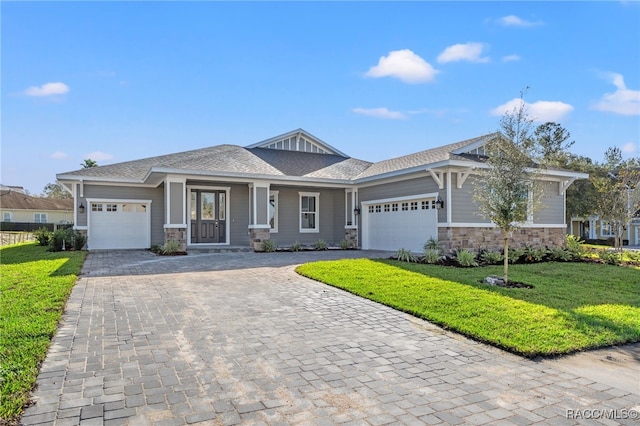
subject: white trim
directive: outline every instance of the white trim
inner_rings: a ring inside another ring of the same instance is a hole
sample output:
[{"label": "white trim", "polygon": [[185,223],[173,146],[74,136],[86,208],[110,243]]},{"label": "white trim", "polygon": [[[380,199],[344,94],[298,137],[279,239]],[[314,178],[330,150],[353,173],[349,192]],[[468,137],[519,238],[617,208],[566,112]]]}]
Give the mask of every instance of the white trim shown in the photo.
[{"label": "white trim", "polygon": [[456,172],[457,174],[457,189],[462,189],[463,186],[468,177],[470,176],[472,172],[470,168],[465,171],[460,171]]},{"label": "white trim", "polygon": [[187,224],[166,224],[162,226],[165,229],[172,229],[187,228]]},{"label": "white trim", "polygon": [[451,171],[447,171],[446,194],[447,201],[446,206],[446,221],[448,222],[452,222],[452,205],[451,201],[452,197],[452,189],[451,178],[452,174]]},{"label": "white trim", "polygon": [[[299,196],[299,208],[298,212],[299,226],[299,233],[319,233],[319,229],[320,209],[319,202],[320,192],[298,192]],[[302,228],[302,197],[315,197],[315,208],[314,212],[305,212],[307,213],[311,213],[315,214],[314,221],[315,228]]]},{"label": "white trim", "polygon": [[444,172],[440,171],[435,171],[431,169],[427,170],[431,176],[434,180],[438,186],[439,189],[444,189],[444,182],[442,181],[443,175]]},{"label": "white trim", "polygon": [[266,224],[267,225],[263,224],[259,225],[248,225],[248,229],[270,229],[270,225]]},{"label": "white trim", "polygon": [[88,230],[88,226],[74,226],[73,229],[76,230]]},{"label": "white trim", "polygon": [[[614,225],[609,222],[611,221],[604,220],[600,220],[599,227],[599,233],[600,237],[611,238],[611,237],[615,237]],[[604,223],[607,223],[610,228],[612,233],[611,234],[607,234],[603,233]]]},{"label": "white trim", "polygon": [[274,198],[274,225],[272,229],[271,227],[269,211],[269,207],[268,205],[267,218],[269,222],[270,233],[278,233],[278,227],[279,205],[279,191],[277,190],[273,191],[269,189],[269,198],[268,202],[270,205],[270,200],[272,195]]},{"label": "white trim", "polygon": [[275,136],[253,144],[244,147],[248,149],[263,147],[287,138],[295,137],[296,141],[296,150],[299,149],[300,136],[304,136],[304,138],[314,143],[330,154],[338,155],[346,158],[350,157],[337,149],[301,128],[297,129],[280,135]]},{"label": "white trim", "polygon": [[362,201],[361,202],[362,205],[367,206],[371,204],[376,204],[393,202],[400,201],[406,201],[415,199],[419,199],[432,198],[437,199],[439,193],[428,193],[412,195],[406,196],[381,199]]}]

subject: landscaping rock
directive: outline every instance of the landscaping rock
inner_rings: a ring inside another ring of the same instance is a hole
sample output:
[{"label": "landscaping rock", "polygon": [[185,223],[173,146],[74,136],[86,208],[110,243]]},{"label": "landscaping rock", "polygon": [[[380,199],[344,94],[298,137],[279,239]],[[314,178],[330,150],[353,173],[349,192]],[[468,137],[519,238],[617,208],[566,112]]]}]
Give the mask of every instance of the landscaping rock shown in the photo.
[{"label": "landscaping rock", "polygon": [[505,286],[506,283],[505,283],[504,279],[494,275],[487,277],[484,279],[484,283],[486,283],[492,285]]}]

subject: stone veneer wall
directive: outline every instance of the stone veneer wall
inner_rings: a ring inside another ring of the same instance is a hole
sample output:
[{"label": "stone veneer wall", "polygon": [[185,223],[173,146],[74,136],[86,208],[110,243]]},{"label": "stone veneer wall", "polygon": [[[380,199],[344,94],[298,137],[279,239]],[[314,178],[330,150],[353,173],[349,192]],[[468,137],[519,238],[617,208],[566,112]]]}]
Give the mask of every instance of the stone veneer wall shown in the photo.
[{"label": "stone veneer wall", "polygon": [[84,236],[85,238],[85,244],[83,247],[83,249],[87,249],[88,247],[88,234],[87,230],[83,229],[81,230],[75,230],[75,232]]},{"label": "stone veneer wall", "polygon": [[255,251],[263,251],[263,241],[270,239],[270,228],[250,228],[249,231],[250,243],[250,247]]},{"label": "stone veneer wall", "polygon": [[358,249],[358,229],[356,228],[345,228],[345,239],[348,243],[350,248]]},{"label": "stone veneer wall", "polygon": [[[448,228],[438,228],[438,238],[440,245],[444,250],[449,251],[459,249],[467,249],[475,251],[480,249],[495,250],[502,250],[503,246],[503,242],[502,231],[498,228],[462,227],[450,227]],[[565,228],[521,228],[513,231],[512,236],[509,241],[509,247],[519,248],[527,246],[532,247],[553,247],[564,246],[566,232]]]},{"label": "stone veneer wall", "polygon": [[164,238],[165,243],[171,240],[178,241],[179,245],[178,251],[182,252],[186,252],[187,244],[187,228],[165,228],[165,240]]}]

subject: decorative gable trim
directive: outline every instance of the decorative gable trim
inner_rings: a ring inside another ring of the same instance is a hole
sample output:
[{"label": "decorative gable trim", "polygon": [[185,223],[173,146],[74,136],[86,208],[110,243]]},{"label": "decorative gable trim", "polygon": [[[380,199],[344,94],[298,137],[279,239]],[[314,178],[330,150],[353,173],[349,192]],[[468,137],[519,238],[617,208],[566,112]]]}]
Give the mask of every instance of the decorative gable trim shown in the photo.
[{"label": "decorative gable trim", "polygon": [[313,153],[337,155],[342,157],[349,158],[349,156],[302,129],[298,129],[278,136],[276,136],[245,147],[246,149],[259,148],[274,149]]}]

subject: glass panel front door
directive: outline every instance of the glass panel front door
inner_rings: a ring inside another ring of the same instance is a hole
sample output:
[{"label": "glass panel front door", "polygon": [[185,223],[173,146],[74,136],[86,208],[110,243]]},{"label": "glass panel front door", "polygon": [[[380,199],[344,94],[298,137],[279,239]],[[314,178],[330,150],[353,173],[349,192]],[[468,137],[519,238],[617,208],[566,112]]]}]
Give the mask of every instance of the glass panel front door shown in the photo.
[{"label": "glass panel front door", "polygon": [[226,192],[213,190],[192,190],[191,195],[191,243],[226,243]]}]

